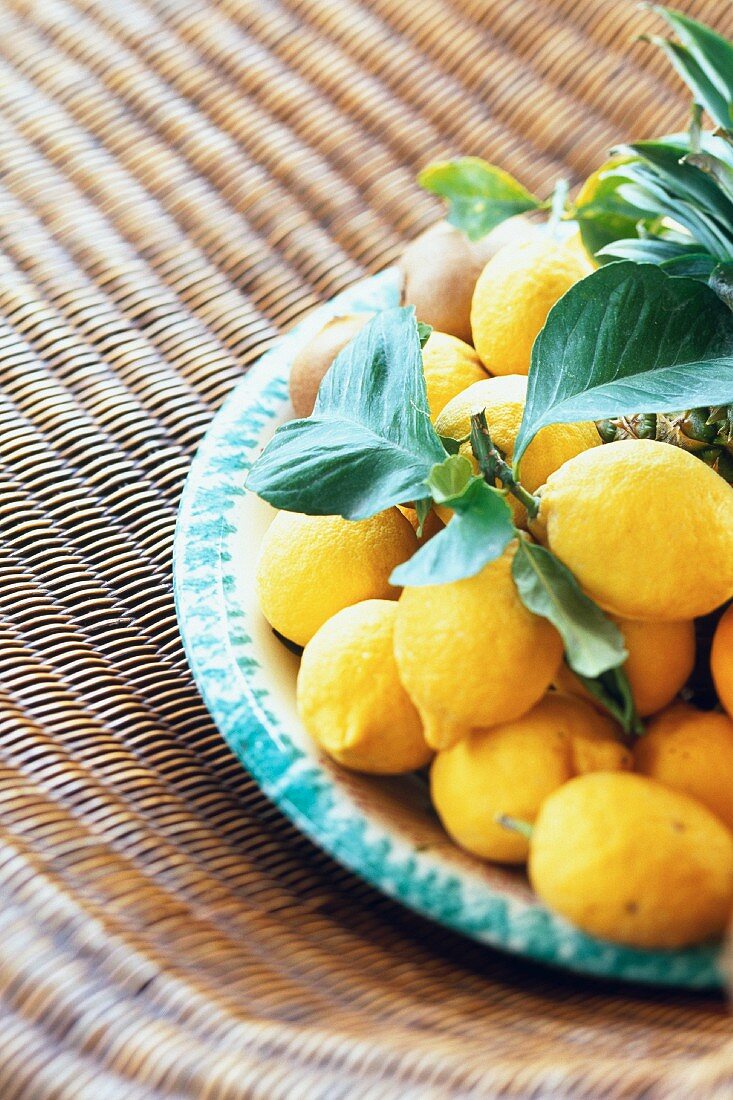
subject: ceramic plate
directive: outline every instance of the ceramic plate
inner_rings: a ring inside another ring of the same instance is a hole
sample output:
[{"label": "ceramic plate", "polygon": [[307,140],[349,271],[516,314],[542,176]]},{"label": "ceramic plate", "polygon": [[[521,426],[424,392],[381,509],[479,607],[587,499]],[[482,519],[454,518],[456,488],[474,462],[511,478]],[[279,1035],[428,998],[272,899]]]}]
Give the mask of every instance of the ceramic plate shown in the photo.
[{"label": "ceramic plate", "polygon": [[276,639],[259,613],[254,592],[254,565],[261,538],[274,512],[243,488],[247,470],[277,426],[290,417],[287,381],[293,355],[329,318],[346,312],[367,311],[399,304],[398,274],[392,269],[351,288],[305,320],[249,371],[212,423],[196,457],[183,494],[175,540],[175,590],[180,628],[189,662],[208,709],[229,746],[267,794],[293,822],[333,856],[376,887],[416,911],[492,947],[581,972],[618,979],[691,988],[713,988],[722,984],[719,949],[707,947],[675,952],[650,952],[619,947],[584,936],[537,902],[520,872],[483,864],[458,851],[445,836],[431,810],[424,785],[417,778],[377,779],[350,774],[327,761],[315,750],[298,721],[295,705],[297,658]]}]

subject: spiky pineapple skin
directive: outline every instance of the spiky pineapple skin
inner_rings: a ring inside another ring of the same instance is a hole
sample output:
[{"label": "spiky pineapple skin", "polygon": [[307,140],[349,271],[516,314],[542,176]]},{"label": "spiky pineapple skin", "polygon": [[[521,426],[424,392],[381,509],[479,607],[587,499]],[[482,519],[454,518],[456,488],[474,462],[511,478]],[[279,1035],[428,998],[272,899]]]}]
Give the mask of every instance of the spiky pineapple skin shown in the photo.
[{"label": "spiky pineapple skin", "polygon": [[654,439],[674,445],[694,454],[712,468],[729,483],[733,485],[733,406],[706,407],[665,414],[636,414],[632,416],[613,418],[596,422],[599,433],[605,443],[632,438]]}]

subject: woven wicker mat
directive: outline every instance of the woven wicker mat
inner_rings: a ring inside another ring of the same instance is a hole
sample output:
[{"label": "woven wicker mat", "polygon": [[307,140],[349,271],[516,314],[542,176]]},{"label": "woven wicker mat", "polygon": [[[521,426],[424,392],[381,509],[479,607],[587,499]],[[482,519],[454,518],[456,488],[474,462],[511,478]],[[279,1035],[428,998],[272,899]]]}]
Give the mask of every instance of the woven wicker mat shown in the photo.
[{"label": "woven wicker mat", "polygon": [[[731,1095],[730,1024],[721,999],[594,984],[494,954],[408,915],[345,872],[307,842],[271,807],[225,749],[193,688],[178,640],[171,595],[171,542],[177,502],[190,459],[217,406],[250,363],[313,304],[385,264],[440,211],[414,184],[415,171],[433,157],[469,152],[487,156],[542,189],[562,171],[579,179],[620,136],[652,134],[684,121],[684,97],[661,57],[631,38],[652,21],[627,0],[223,0],[1,0],[0,19],[0,1098],[115,1100],[122,1098],[358,1097]],[[733,33],[729,0],[677,4]]]}]

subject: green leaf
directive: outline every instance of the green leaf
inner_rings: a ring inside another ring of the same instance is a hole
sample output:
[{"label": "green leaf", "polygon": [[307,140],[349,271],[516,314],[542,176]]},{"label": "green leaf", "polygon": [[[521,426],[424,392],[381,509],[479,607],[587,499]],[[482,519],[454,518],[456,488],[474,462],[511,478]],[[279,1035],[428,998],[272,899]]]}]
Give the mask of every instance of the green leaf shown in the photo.
[{"label": "green leaf", "polygon": [[451,437],[440,435],[439,438],[445,450],[448,455],[455,455],[459,453],[461,445],[459,441]]},{"label": "green leaf", "polygon": [[[690,158],[695,155],[689,135],[669,135],[656,141],[621,146],[615,151],[627,158],[613,172],[618,181],[617,194],[642,212],[642,218],[648,223],[667,218],[680,225],[709,252],[725,257],[731,250],[730,201],[719,185]],[[713,156],[723,143],[705,134],[700,134],[700,148]]]},{"label": "green leaf", "polygon": [[421,187],[446,199],[449,205],[448,221],[463,231],[472,240],[480,239],[503,221],[513,216],[540,207],[541,202],[507,172],[477,157],[464,157],[459,159],[431,164],[418,175],[418,182]]},{"label": "green leaf", "polygon": [[512,574],[522,602],[530,611],[549,620],[557,629],[563,640],[567,661],[573,671],[587,677],[595,677],[622,664],[627,656],[622,634],[618,628],[582,590],[572,574],[548,549],[521,538],[512,563]]},{"label": "green leaf", "polygon": [[425,479],[432,463],[423,461],[408,448],[392,443],[379,434],[357,423],[316,416],[290,422],[279,429],[250,472],[245,485],[278,509],[315,515],[340,515],[348,519],[363,519],[395,504],[421,497],[425,491]]},{"label": "green leaf", "polygon": [[690,164],[711,176],[718,188],[733,203],[733,166],[707,152],[687,154],[684,159],[686,163]]},{"label": "green leaf", "polygon": [[662,50],[674,69],[690,89],[696,102],[703,106],[714,121],[726,128],[730,123],[725,121],[728,116],[728,104],[725,97],[692,55],[688,49],[678,43],[653,35],[648,40]]},{"label": "green leaf", "polygon": [[421,349],[423,349],[433,331],[433,326],[430,325],[419,320],[417,323],[418,336]]},{"label": "green leaf", "polygon": [[733,118],[731,107],[733,100],[733,45],[709,27],[677,11],[659,6],[655,6],[655,10],[666,20],[677,34],[682,44],[697,64],[700,70],[727,106],[727,111],[721,113],[721,117],[713,116],[718,124],[724,128],[730,128]]},{"label": "green leaf", "polygon": [[660,266],[668,275],[692,278],[708,282],[716,266],[715,258],[703,252],[697,252],[689,254],[677,256],[663,262]]},{"label": "green leaf", "polygon": [[620,170],[630,181],[619,186],[618,191],[623,198],[643,210],[647,219],[667,218],[682,226],[703,249],[720,258],[727,256],[731,250],[730,230],[722,224],[720,219],[701,206],[699,202],[686,199],[677,189],[677,181],[665,178],[651,163],[640,162],[626,166]]},{"label": "green leaf", "polygon": [[430,422],[418,331],[412,306],[382,311],[366,324],[338,356],[322,381],[312,417],[289,422],[278,430],[250,471],[246,486],[280,509],[317,515],[341,515],[349,519],[363,519],[394,504],[426,497],[425,481],[433,466],[447,456]]},{"label": "green leaf", "polygon": [[431,497],[425,497],[414,502],[418,523],[416,534],[420,538],[423,534],[424,525],[432,508],[433,502]]},{"label": "green leaf", "polygon": [[584,246],[594,256],[606,256],[601,250],[612,242],[622,239],[637,237],[637,225],[644,220],[645,214],[629,203],[623,200],[618,193],[619,186],[626,182],[626,178],[617,174],[616,170],[622,162],[617,160],[602,166],[586,180],[577,198],[573,214],[578,223]]},{"label": "green leaf", "polygon": [[688,256],[697,256],[701,254],[700,246],[694,243],[683,243],[658,237],[643,237],[616,241],[604,247],[599,254],[608,258],[625,259],[632,260],[636,263],[643,263],[662,264]]},{"label": "green leaf", "polygon": [[442,504],[456,499],[465,493],[470,483],[475,477],[472,464],[465,456],[458,454],[453,454],[441,463],[434,466],[427,480],[427,485],[435,502]]},{"label": "green leaf", "polygon": [[675,240],[657,237],[643,237],[634,239],[620,240],[606,246],[598,253],[598,258],[613,259],[627,259],[639,263],[656,263],[669,275],[686,276],[707,282],[718,261],[708,253],[702,251],[697,243],[682,243]]},{"label": "green leaf", "polygon": [[502,492],[489,486],[482,478],[473,477],[468,485],[458,496],[445,500],[456,512],[446,527],[421,547],[413,557],[394,569],[389,582],[398,586],[424,586],[451,582],[475,575],[487,564],[501,555],[516,533],[511,517],[511,511]]},{"label": "green leaf", "polygon": [[634,735],[640,735],[645,731],[636,710],[628,677],[622,666],[607,671],[594,679],[575,673],[579,680],[586,689],[610,714],[621,726],[625,732]]},{"label": "green leaf", "polygon": [[688,142],[678,144],[667,140],[643,141],[631,144],[628,148],[657,169],[667,186],[673,180],[675,194],[680,195],[703,210],[717,217],[725,227],[733,215],[733,202],[724,194],[711,176],[695,164]]},{"label": "green leaf", "polygon": [[729,310],[733,311],[733,264],[720,264],[710,273],[709,280],[709,284],[711,288],[715,293],[725,304]]},{"label": "green leaf", "polygon": [[622,261],[603,267],[573,286],[554,306],[533,347],[524,415],[514,447],[515,468],[531,440],[544,425],[727,403],[733,401],[733,315],[709,287],[696,280],[669,276],[657,266]]}]

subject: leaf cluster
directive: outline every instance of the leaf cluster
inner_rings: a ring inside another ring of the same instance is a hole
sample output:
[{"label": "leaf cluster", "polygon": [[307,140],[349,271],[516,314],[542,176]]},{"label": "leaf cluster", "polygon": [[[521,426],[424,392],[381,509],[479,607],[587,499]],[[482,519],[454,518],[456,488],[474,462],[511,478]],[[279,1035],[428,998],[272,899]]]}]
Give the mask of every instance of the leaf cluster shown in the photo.
[{"label": "leaf cluster", "polygon": [[[573,214],[577,218],[586,247],[602,262],[624,259],[658,264],[670,274],[685,275],[720,286],[722,267],[733,261],[733,45],[710,28],[680,12],[655,5],[654,9],[674,31],[674,39],[651,34],[647,39],[661,50],[692,92],[693,104],[689,132],[620,146],[606,166],[594,175],[592,187],[585,186]],[[715,133],[703,131],[700,124],[703,111],[715,123]]]},{"label": "leaf cluster", "polygon": [[479,240],[506,219],[538,208],[545,205],[507,172],[477,157],[464,157],[429,165],[418,175],[418,183],[427,190],[447,200],[448,206],[447,220],[466,234],[470,240]]}]

